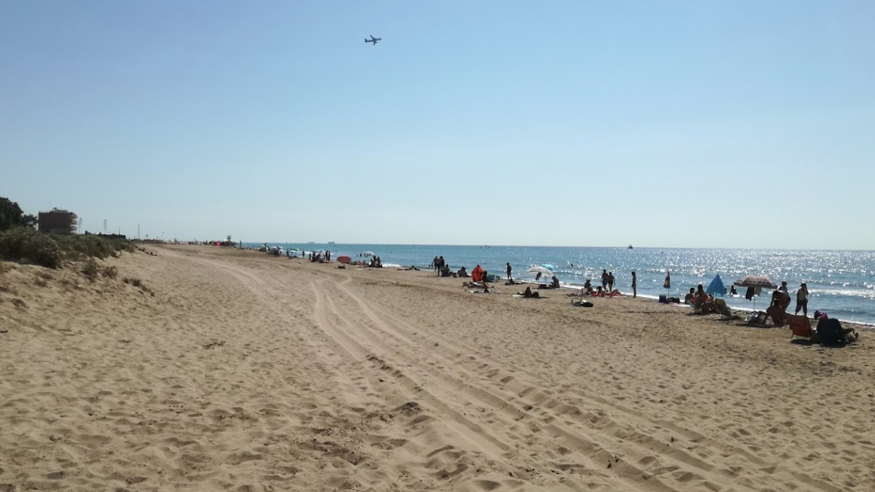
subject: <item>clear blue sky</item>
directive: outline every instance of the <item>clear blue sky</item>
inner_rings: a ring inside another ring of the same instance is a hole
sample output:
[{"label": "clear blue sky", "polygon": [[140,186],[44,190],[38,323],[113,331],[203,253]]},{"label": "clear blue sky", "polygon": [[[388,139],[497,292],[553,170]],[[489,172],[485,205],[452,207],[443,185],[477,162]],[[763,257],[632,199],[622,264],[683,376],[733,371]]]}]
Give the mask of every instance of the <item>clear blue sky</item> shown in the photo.
[{"label": "clear blue sky", "polygon": [[[240,2],[0,0],[0,192],[31,213],[56,207],[77,211],[89,231],[102,230],[104,218],[112,230],[181,239],[234,237],[249,241],[324,241],[376,243],[815,248],[875,249],[872,192],[875,168],[875,1],[452,1]],[[384,38],[376,47],[363,42],[369,34]]]}]

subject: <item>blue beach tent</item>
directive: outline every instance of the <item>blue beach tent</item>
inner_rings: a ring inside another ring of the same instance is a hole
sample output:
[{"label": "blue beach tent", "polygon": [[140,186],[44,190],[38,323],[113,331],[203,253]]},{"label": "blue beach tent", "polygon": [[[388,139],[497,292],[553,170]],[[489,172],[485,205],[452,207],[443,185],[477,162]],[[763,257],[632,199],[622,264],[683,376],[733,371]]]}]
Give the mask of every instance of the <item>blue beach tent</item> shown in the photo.
[{"label": "blue beach tent", "polygon": [[706,293],[710,295],[715,296],[723,297],[725,294],[725,288],[724,284],[718,273],[712,281],[706,290]]}]

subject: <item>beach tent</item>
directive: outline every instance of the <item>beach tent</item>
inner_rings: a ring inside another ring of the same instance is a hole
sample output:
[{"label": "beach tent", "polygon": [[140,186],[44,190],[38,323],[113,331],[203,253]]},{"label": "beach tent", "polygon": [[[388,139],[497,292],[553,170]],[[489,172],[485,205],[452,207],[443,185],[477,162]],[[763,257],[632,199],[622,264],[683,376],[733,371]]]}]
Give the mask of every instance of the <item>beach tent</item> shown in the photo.
[{"label": "beach tent", "polygon": [[483,276],[485,272],[483,268],[478,264],[470,273],[471,277],[474,282],[479,282],[485,280]]},{"label": "beach tent", "polygon": [[723,297],[725,293],[725,288],[724,284],[718,273],[707,288],[706,293],[710,295],[715,296]]}]

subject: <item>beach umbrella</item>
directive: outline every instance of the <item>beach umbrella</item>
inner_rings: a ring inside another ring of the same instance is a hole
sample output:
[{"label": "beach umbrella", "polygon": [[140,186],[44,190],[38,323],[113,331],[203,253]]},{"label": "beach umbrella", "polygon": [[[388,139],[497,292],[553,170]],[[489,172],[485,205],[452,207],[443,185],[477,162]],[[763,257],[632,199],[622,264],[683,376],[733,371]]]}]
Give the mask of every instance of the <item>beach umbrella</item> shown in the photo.
[{"label": "beach umbrella", "polygon": [[763,276],[746,276],[734,282],[734,285],[741,287],[758,287],[768,289],[773,289],[777,288],[777,285],[767,277]]},{"label": "beach umbrella", "polygon": [[351,258],[348,256],[344,256],[346,255],[342,256],[341,256],[336,259],[339,263],[348,264],[351,262]]},{"label": "beach umbrella", "polygon": [[533,266],[526,270],[526,274],[537,275],[539,272],[543,276],[548,276],[552,277],[554,273],[549,269],[544,266]]},{"label": "beach umbrella", "polygon": [[542,267],[547,269],[551,271],[551,272],[555,271],[556,267],[554,265],[550,264],[543,264]]},{"label": "beach umbrella", "polygon": [[[758,288],[773,289],[777,288],[777,285],[767,277],[763,276],[746,276],[734,282],[734,285],[747,288]],[[754,311],[756,304],[756,294],[753,299],[754,305]]]},{"label": "beach umbrella", "polygon": [[297,252],[302,251],[298,248],[294,248],[290,250],[293,252]]},{"label": "beach umbrella", "polygon": [[371,251],[366,251],[361,253],[361,256],[369,257],[371,256],[375,256],[375,254]]},{"label": "beach umbrella", "polygon": [[715,296],[723,297],[725,293],[725,288],[724,284],[718,273],[711,282],[706,290],[706,293]]}]

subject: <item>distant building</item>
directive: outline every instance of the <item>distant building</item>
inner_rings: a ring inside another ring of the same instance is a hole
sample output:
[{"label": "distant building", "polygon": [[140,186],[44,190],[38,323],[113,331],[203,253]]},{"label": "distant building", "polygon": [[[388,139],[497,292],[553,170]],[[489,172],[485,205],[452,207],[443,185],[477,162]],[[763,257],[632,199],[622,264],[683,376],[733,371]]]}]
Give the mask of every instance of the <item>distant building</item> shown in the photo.
[{"label": "distant building", "polygon": [[39,219],[38,228],[40,232],[68,234],[72,234],[76,232],[77,228],[77,215],[70,211],[54,208],[49,212],[39,212]]}]

